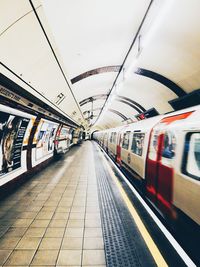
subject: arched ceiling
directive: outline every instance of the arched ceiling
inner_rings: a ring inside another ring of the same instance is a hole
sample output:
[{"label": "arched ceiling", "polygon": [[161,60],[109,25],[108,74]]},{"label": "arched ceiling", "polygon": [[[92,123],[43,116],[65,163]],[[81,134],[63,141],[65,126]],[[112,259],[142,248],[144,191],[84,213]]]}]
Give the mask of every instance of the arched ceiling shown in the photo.
[{"label": "arched ceiling", "polygon": [[51,0],[0,0],[0,56],[1,60],[0,69],[1,73],[18,84],[26,90],[36,96],[79,124],[86,128],[99,129],[113,127],[135,121],[138,114],[153,108],[159,113],[165,113],[174,110],[168,101],[184,96],[200,87],[200,24],[199,20],[200,0],[194,0],[108,0],[77,0],[71,1],[61,0],[57,1]]}]

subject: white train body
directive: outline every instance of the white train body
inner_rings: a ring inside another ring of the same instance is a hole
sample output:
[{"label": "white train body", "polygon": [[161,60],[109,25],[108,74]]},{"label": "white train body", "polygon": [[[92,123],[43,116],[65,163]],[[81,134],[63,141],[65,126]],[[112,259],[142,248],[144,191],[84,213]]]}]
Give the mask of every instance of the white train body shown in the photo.
[{"label": "white train body", "polygon": [[187,109],[165,115],[161,115],[153,118],[140,121],[123,127],[115,128],[94,133],[94,137],[99,143],[116,162],[119,165],[124,167],[134,174],[134,178],[138,179],[144,184],[146,197],[165,215],[171,218],[176,218],[179,211],[186,215],[200,226],[200,132],[200,105]]}]

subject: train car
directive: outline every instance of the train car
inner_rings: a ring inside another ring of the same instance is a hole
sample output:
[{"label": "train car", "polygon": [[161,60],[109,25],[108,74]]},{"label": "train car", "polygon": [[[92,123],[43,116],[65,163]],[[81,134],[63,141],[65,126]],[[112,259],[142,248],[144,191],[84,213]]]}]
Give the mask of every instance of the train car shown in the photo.
[{"label": "train car", "polygon": [[110,130],[110,133],[108,143],[108,153],[117,163],[117,144],[119,143],[120,133],[123,129],[123,128],[127,126],[123,126],[121,127],[115,128]]},{"label": "train car", "polygon": [[200,182],[199,143],[200,124],[199,121],[200,110],[198,106],[190,109],[186,109],[180,112],[176,112],[168,116],[166,116],[152,129],[146,163],[146,190],[148,198],[157,206],[162,213],[170,217],[177,217],[177,214],[180,210],[199,225],[200,223],[200,210],[199,206],[200,198]]},{"label": "train car", "polygon": [[117,150],[117,162],[121,165],[126,168],[133,173],[136,178],[144,180],[145,176],[145,165],[146,161],[148,144],[149,140],[150,132],[154,125],[159,122],[162,116],[158,116],[145,120],[139,121],[138,123],[134,123],[120,130],[118,139]]},{"label": "train car", "polygon": [[110,130],[108,130],[103,133],[102,145],[105,151],[108,152],[108,146],[109,138],[109,134]]},{"label": "train car", "polygon": [[[191,108],[141,121],[131,124],[125,127],[116,128],[103,131],[103,136],[109,136],[107,147],[108,152],[120,167],[126,168],[133,176],[135,180],[140,180],[142,185],[145,189],[144,194],[159,211],[164,216],[171,219],[177,219],[181,213],[185,215],[198,225],[200,225],[200,210],[199,206],[200,198],[200,114],[200,106],[196,106]],[[102,133],[98,132],[93,135],[98,141]],[[99,141],[100,145],[105,149],[105,142]]]},{"label": "train car", "polygon": [[103,131],[99,133],[97,133],[98,137],[98,139],[97,139],[100,145],[103,147],[103,141],[104,131]]}]

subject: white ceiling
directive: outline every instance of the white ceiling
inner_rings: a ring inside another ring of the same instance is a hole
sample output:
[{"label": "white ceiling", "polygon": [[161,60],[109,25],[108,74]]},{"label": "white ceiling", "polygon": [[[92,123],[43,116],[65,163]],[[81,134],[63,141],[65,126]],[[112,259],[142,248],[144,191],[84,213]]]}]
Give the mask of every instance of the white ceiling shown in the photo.
[{"label": "white ceiling", "polygon": [[[147,110],[154,107],[160,114],[173,110],[168,101],[177,97],[176,93],[165,84],[145,75],[140,75],[136,70],[144,69],[163,76],[177,85],[187,94],[200,87],[200,23],[199,16],[200,0],[122,0],[70,0],[31,0],[0,0],[0,54],[1,62],[6,66],[0,65],[0,71],[9,78],[13,80],[24,88],[55,108],[61,109],[63,113],[70,117],[76,122],[85,126],[93,124],[93,129],[98,128],[112,127],[128,123],[123,119],[124,115],[129,121],[135,121],[135,117],[138,113],[130,104],[133,100]],[[94,117],[87,120],[83,120],[91,115],[92,102],[80,106],[79,104],[82,100],[104,94],[108,94],[113,89],[107,100],[104,98],[93,101]],[[70,82],[74,78],[91,70],[96,70],[96,74],[84,78],[74,83]],[[103,67],[116,66],[123,66],[122,72],[115,71],[103,72]],[[66,97],[60,105],[56,104],[57,97],[61,92]],[[130,100],[125,103],[119,101],[117,94]],[[17,75],[25,81],[20,80]],[[46,35],[50,43],[46,40]],[[46,98],[41,98],[41,94]]]},{"label": "white ceiling", "polygon": [[[61,109],[66,116],[71,117],[73,111],[76,115],[72,118],[75,122],[85,124],[82,114],[76,100],[73,96],[67,83],[56,61],[54,56],[35,15],[28,0],[20,0],[16,1],[8,0],[2,0],[0,3],[0,14],[1,18],[0,29],[0,57],[1,61],[6,67],[0,64],[0,71],[9,78],[34,95],[40,98],[45,102],[57,109],[57,107]],[[45,19],[40,1],[35,1],[37,13],[43,21],[44,25],[48,32],[48,25],[45,21]],[[61,92],[66,96],[64,100],[60,105],[56,105],[57,97]],[[58,57],[60,57],[50,33],[48,35],[56,52]],[[17,76],[24,80],[24,83],[20,80]],[[46,98],[41,98],[41,94]],[[25,82],[31,85],[29,87]]]}]

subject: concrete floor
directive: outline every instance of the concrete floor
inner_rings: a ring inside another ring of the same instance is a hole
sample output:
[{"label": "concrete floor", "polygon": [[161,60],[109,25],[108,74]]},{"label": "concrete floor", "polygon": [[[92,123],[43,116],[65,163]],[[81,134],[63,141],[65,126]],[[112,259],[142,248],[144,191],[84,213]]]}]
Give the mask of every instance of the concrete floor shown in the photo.
[{"label": "concrete floor", "polygon": [[73,148],[63,159],[56,162],[49,166],[20,187],[10,196],[0,202],[0,266],[92,266],[105,267],[105,255],[98,198],[97,183],[94,166],[94,160],[91,142],[85,142],[79,147]]}]

